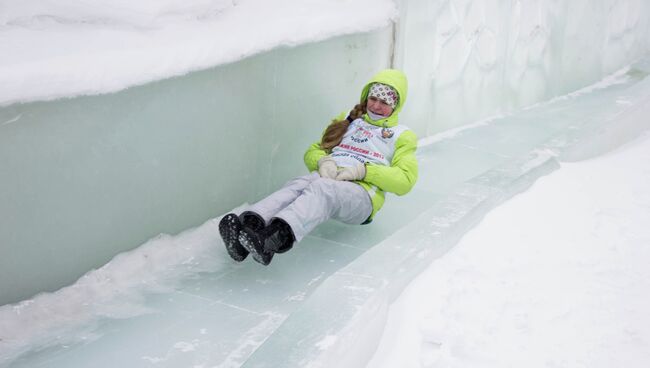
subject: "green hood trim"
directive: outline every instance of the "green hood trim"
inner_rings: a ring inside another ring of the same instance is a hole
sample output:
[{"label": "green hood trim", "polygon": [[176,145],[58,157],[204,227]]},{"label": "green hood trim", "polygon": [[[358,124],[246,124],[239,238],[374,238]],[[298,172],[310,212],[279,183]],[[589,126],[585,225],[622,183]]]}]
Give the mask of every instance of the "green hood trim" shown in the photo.
[{"label": "green hood trim", "polygon": [[386,69],[377,73],[365,86],[362,91],[360,100],[361,104],[367,100],[370,85],[374,83],[380,83],[389,85],[395,89],[399,96],[398,104],[389,118],[378,120],[373,120],[366,114],[363,115],[364,120],[371,124],[378,126],[385,126],[392,127],[398,124],[398,116],[406,101],[408,89],[408,82],[404,73],[395,69]]}]

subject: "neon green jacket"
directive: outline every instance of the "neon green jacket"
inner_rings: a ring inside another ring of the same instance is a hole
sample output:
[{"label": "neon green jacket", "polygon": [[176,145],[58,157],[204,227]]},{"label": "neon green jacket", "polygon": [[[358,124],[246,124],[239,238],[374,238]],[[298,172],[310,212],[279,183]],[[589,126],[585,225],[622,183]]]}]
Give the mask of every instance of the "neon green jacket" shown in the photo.
[{"label": "neon green jacket", "polygon": [[[385,192],[390,192],[401,196],[409,192],[416,183],[418,176],[418,166],[415,154],[417,147],[417,136],[409,129],[400,135],[396,142],[394,154],[390,166],[366,164],[366,175],[362,181],[356,181],[367,190],[371,198],[373,209],[370,219],[381,209],[385,200]],[[361,94],[360,102],[366,101],[370,85],[377,82],[389,85],[396,89],[399,95],[398,103],[391,116],[385,119],[374,121],[366,114],[362,117],[366,122],[378,126],[394,127],[398,125],[398,115],[406,101],[408,86],[406,77],[402,72],[392,69],[387,69],[376,74],[364,87]],[[318,161],[324,156],[328,155],[327,151],[320,148],[320,140],[309,146],[304,156],[304,162],[310,171],[318,170]],[[336,117],[336,121],[346,119],[347,111]]]}]

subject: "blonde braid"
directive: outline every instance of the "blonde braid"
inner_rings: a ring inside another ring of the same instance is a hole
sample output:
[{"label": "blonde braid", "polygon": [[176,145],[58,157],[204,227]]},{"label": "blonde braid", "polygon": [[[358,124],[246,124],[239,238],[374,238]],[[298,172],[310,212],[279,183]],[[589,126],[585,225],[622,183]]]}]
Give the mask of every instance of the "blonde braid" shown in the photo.
[{"label": "blonde braid", "polygon": [[346,119],[339,121],[333,120],[324,133],[320,144],[321,148],[329,152],[342,141],[342,139],[346,132],[351,122],[363,116],[366,112],[366,102],[356,105],[350,112]]}]

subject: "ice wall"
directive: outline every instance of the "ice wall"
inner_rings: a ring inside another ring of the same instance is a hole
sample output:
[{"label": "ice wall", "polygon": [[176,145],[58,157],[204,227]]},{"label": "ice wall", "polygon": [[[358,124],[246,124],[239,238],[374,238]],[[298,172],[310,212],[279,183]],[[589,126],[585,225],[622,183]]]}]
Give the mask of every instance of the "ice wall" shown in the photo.
[{"label": "ice wall", "polygon": [[[121,55],[120,39],[112,39],[110,52],[96,48],[84,37],[88,28],[71,28],[69,23],[57,23],[59,38],[82,37],[64,41],[62,49],[50,44],[26,53],[24,46],[36,41],[44,23],[15,23],[0,18],[0,47],[16,53],[5,53],[0,68],[0,93],[3,102],[42,99],[63,93],[113,93],[43,102],[14,103],[0,108],[0,305],[71,283],[86,271],[99,266],[119,252],[133,248],[160,232],[176,233],[247,201],[253,201],[304,170],[301,160],[306,145],[316,139],[329,119],[355,102],[362,84],[377,70],[391,65],[404,69],[410,80],[410,96],[401,120],[423,136],[525,106],[584,86],[649,51],[650,4],[639,0],[570,1],[446,1],[406,0],[399,2],[400,17],[392,27],[290,48],[275,49],[232,64],[217,66],[207,63],[228,60],[195,39],[213,29],[202,23],[198,30],[182,34],[191,36],[187,43],[167,31],[146,30],[145,35],[160,34],[161,39],[139,38]],[[332,30],[304,29],[306,23],[291,20],[277,26],[296,34],[272,41],[274,45],[296,45],[340,34]],[[205,70],[125,89],[143,75],[160,78],[198,69]],[[252,33],[209,33],[207,35],[238,40],[235,45],[254,41]],[[171,43],[177,48],[159,62],[150,55],[142,62],[149,51],[168,50]],[[119,69],[91,68],[103,60],[118,61]],[[319,28],[324,20],[309,12],[289,12],[312,20]],[[348,32],[359,24],[341,15]],[[63,61],[78,47],[83,49],[76,59]],[[132,22],[146,23],[151,10]],[[125,58],[141,69],[126,70]],[[265,47],[243,48],[242,56]],[[100,33],[125,31],[99,28]],[[28,93],[13,98],[12,90]],[[348,1],[340,2],[341,9],[347,9]],[[290,8],[291,1],[279,2]],[[218,23],[219,15],[209,19]]]},{"label": "ice wall", "polygon": [[44,290],[54,290],[72,282],[92,268],[101,266],[118,253],[135,247],[161,232],[175,233],[201,223],[242,203],[254,200],[291,177],[303,173],[302,153],[320,134],[332,117],[349,108],[358,99],[359,89],[372,74],[389,63],[390,30],[386,29],[375,33],[349,36],[291,49],[280,49],[235,63],[110,94],[53,101],[11,105],[0,110],[0,304],[17,301]]},{"label": "ice wall", "polygon": [[427,135],[542,101],[583,87],[641,57],[650,50],[650,2],[639,0],[558,1],[538,0],[524,1],[508,0],[464,1],[448,0],[402,0],[400,4],[396,65],[405,70],[410,77],[410,102],[402,117],[422,134]]}]

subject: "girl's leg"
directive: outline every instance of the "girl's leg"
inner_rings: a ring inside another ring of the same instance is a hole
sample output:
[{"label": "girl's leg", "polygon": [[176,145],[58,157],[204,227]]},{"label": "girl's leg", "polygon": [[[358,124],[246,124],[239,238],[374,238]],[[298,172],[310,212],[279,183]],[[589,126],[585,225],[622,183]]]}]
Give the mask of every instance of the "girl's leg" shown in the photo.
[{"label": "girl's leg", "polygon": [[296,200],[312,182],[320,178],[319,172],[313,172],[309,174],[295,178],[286,183],[282,188],[256,203],[247,208],[245,211],[251,211],[260,215],[264,220],[266,224],[279,212]]},{"label": "girl's leg", "polygon": [[372,207],[370,197],[366,190],[356,183],[345,181],[338,181],[320,177],[311,182],[293,202],[275,215],[289,224],[298,242],[318,225],[331,218],[350,224],[361,224],[371,215]]}]

